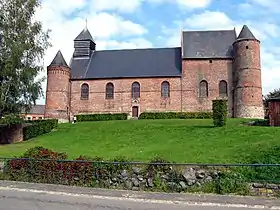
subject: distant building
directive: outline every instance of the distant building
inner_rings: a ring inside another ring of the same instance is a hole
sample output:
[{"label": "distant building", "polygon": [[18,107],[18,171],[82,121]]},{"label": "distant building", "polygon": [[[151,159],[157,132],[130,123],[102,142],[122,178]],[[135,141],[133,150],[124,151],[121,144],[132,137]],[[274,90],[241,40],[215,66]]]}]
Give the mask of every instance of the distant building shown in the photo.
[{"label": "distant building", "polygon": [[235,30],[199,31],[183,31],[181,35],[181,46],[170,48],[129,49],[96,51],[96,44],[86,27],[74,40],[74,52],[69,66],[65,61],[61,52],[59,51],[47,69],[47,84],[45,118],[57,118],[61,121],[69,121],[74,115],[88,113],[127,113],[132,117],[137,117],[143,112],[164,112],[168,111],[181,112],[189,112],[212,111],[212,99],[223,98],[228,99],[229,116],[240,118],[264,118],[264,111],[262,97],[261,66],[260,57],[260,42],[252,33],[248,27],[244,25],[238,37]]},{"label": "distant building", "polygon": [[22,113],[22,114],[26,120],[35,120],[44,119],[45,107],[45,105],[34,105],[36,106],[32,106],[31,110],[27,113]]}]

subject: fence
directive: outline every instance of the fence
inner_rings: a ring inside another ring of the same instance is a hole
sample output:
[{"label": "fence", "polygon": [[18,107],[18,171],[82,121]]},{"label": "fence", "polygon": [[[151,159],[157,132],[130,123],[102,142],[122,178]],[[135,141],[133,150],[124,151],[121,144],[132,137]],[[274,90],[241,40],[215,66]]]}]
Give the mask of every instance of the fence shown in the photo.
[{"label": "fence", "polygon": [[118,162],[99,162],[80,160],[73,161],[69,160],[37,159],[21,158],[0,158],[0,180],[6,180],[26,182],[55,184],[102,188],[140,191],[175,192],[198,192],[223,194],[256,195],[276,196],[280,195],[280,164],[188,164],[166,163]]}]

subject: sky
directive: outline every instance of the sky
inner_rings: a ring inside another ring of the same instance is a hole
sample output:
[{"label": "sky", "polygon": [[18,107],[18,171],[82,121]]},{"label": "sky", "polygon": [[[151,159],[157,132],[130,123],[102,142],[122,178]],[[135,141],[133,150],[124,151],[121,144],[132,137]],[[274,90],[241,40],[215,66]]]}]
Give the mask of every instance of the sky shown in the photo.
[{"label": "sky", "polygon": [[[277,14],[280,9],[279,0],[43,0],[41,7],[36,11],[35,18],[42,22],[44,30],[51,29],[50,40],[52,47],[48,48],[44,57],[44,71],[40,76],[47,76],[46,68],[51,62],[59,49],[61,51],[68,65],[74,50],[73,41],[80,32],[87,26],[95,41],[97,50],[116,49],[129,49],[159,47],[173,47],[180,46],[180,35],[182,30],[208,30],[231,29],[235,28],[238,34],[245,23],[251,30],[257,39],[261,40],[261,56],[262,72],[263,94],[266,94],[276,88],[280,88],[280,49],[280,40],[277,35],[280,34],[280,16]],[[36,104],[44,104],[45,100],[43,96]],[[43,89],[46,90],[46,82],[43,82]]]}]

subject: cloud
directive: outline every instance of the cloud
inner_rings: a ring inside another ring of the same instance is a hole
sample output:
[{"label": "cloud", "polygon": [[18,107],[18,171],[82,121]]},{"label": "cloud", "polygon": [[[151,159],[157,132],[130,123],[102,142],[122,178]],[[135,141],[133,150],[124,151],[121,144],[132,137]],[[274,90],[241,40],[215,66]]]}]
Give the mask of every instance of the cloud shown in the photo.
[{"label": "cloud", "polygon": [[91,6],[92,4],[91,9],[92,7],[93,11],[105,11],[103,10],[113,11],[111,10],[122,12],[129,13],[133,12],[141,6],[142,0],[102,0],[90,0],[92,1]]}]

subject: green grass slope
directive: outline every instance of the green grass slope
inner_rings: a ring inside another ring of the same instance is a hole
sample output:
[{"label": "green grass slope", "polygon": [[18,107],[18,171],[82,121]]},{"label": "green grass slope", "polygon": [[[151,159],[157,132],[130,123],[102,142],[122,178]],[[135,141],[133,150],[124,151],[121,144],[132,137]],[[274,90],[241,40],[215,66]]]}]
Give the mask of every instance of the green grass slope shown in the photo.
[{"label": "green grass slope", "polygon": [[130,159],[136,161],[147,161],[157,156],[171,161],[193,163],[236,163],[243,162],[253,155],[279,144],[280,129],[273,127],[263,127],[247,126],[241,125],[241,119],[229,119],[226,127],[216,128],[212,127],[212,120],[195,120],[141,120],[119,121],[95,122],[89,122],[74,124],[65,124],[59,125],[59,129],[53,132],[28,141],[11,145],[4,145],[0,146],[0,157],[9,157],[21,155],[28,149],[35,146],[42,146],[60,152],[66,152],[70,158],[75,158],[80,155],[95,156],[100,156],[106,159],[110,159],[117,156],[125,156]]}]

